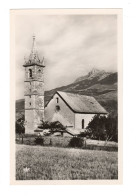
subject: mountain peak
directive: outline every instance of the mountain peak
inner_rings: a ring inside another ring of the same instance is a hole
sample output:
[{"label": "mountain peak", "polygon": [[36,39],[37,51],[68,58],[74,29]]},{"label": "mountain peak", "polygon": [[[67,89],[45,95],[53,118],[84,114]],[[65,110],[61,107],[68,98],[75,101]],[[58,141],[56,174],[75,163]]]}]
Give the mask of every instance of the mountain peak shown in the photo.
[{"label": "mountain peak", "polygon": [[100,70],[95,68],[93,68],[88,74],[88,76],[93,75],[99,72],[100,72]]},{"label": "mountain peak", "polygon": [[97,76],[102,75],[107,72],[103,71],[105,70],[100,70],[96,68],[92,68],[92,69],[87,75],[83,76],[80,77],[75,80],[75,83],[86,79],[91,79]]}]

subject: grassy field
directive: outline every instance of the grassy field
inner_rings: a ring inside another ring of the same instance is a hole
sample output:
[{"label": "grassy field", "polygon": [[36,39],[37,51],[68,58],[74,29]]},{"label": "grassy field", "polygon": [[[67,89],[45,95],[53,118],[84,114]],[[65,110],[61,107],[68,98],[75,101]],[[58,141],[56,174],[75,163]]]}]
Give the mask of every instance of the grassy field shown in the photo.
[{"label": "grassy field", "polygon": [[[84,141],[84,144],[82,148],[90,149],[91,150],[99,150],[114,151],[118,151],[118,143],[111,141],[106,141],[108,142],[95,140],[87,139],[86,140],[86,146]],[[46,136],[42,137],[44,138],[44,146],[48,146],[61,147],[69,147],[69,143],[71,139],[71,137],[52,136]],[[24,135],[23,144],[28,145],[33,145],[34,147],[35,143],[35,139],[36,135]],[[19,136],[18,135],[16,142],[18,144],[22,144],[22,139],[19,140]]]},{"label": "grassy field", "polygon": [[36,146],[20,145],[16,145],[16,179],[19,180],[73,180],[106,179],[118,179],[118,165],[117,152],[112,152],[87,150],[79,149],[66,148],[48,147]]}]

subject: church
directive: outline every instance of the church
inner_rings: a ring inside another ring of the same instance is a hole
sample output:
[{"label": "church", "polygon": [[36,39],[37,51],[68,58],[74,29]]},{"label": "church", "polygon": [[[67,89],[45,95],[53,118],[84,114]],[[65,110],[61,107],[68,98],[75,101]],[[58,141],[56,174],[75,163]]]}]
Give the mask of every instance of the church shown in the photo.
[{"label": "church", "polygon": [[88,124],[93,118],[96,114],[99,114],[104,115],[108,113],[106,111],[95,99],[94,97],[76,94],[65,92],[57,91],[45,107],[44,112],[45,110],[45,116],[46,120],[50,122],[54,121],[58,121],[62,123],[64,125],[70,128],[79,129],[85,129]]},{"label": "church", "polygon": [[40,124],[42,119],[50,122],[57,121],[61,122],[65,126],[74,129],[85,129],[88,124],[93,118],[96,114],[105,115],[107,114],[107,111],[96,101],[94,97],[82,95],[66,92],[57,91],[45,106],[44,101],[44,73],[45,69],[44,58],[42,60],[39,58],[36,46],[35,36],[33,36],[33,42],[31,52],[29,58],[25,60],[24,66],[25,70],[24,90],[25,104],[25,133],[29,134],[33,134],[34,132]]}]

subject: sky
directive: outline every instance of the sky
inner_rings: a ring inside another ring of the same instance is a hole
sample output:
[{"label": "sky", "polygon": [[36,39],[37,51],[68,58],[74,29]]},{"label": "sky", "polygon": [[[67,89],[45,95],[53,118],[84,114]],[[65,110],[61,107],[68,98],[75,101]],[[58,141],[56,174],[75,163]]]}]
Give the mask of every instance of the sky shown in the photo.
[{"label": "sky", "polygon": [[96,68],[101,70],[117,72],[117,15],[36,15],[19,15],[16,17],[15,28],[15,44],[16,74],[16,99],[20,99],[24,98],[24,75],[25,73],[23,65],[24,63],[24,56],[29,57],[31,51],[32,45],[32,36],[35,35],[36,37],[36,42],[38,53],[40,58],[45,58],[45,76],[44,74],[45,82],[45,90],[50,90],[57,87],[62,86],[69,84],[73,82],[79,77],[87,74],[92,68]]}]

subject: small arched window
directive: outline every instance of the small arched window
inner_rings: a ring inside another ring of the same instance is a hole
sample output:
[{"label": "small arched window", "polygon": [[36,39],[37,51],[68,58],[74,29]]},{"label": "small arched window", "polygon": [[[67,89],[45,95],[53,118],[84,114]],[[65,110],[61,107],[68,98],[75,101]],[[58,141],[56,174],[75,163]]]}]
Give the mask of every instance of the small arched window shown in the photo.
[{"label": "small arched window", "polygon": [[84,129],[84,119],[82,119],[82,129]]},{"label": "small arched window", "polygon": [[59,98],[57,96],[56,100],[56,103],[59,103]]},{"label": "small arched window", "polygon": [[32,76],[32,69],[29,69],[29,78],[33,77]]},{"label": "small arched window", "polygon": [[56,111],[57,113],[60,109],[60,106],[57,105],[56,107]]}]

